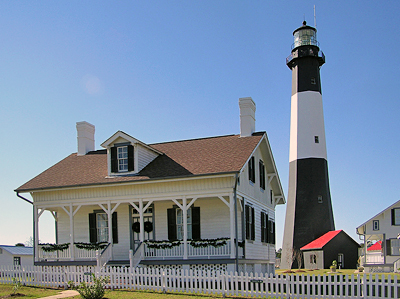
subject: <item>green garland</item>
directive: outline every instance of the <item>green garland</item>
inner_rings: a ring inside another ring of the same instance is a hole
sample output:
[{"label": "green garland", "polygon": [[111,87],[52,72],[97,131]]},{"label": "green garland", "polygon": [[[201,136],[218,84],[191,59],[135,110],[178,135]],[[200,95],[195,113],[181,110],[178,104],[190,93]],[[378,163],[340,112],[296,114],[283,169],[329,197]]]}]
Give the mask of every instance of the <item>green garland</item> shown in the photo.
[{"label": "green garland", "polygon": [[65,250],[69,248],[70,243],[59,244],[43,243],[42,244],[38,244],[40,245],[42,250],[46,252],[64,251]]},{"label": "green garland", "polygon": [[109,242],[104,242],[90,243],[76,242],[75,245],[78,249],[91,250],[101,250],[107,247],[108,243]]},{"label": "green garland", "polygon": [[229,240],[229,238],[219,238],[215,239],[210,239],[192,240],[191,239],[190,244],[192,247],[199,248],[204,248],[210,246],[212,246],[216,248],[221,247],[227,244],[227,240]]},{"label": "green garland", "polygon": [[148,248],[157,249],[167,249],[175,247],[180,245],[181,243],[181,241],[171,241],[167,240],[157,241],[147,240],[143,242],[146,244]]}]

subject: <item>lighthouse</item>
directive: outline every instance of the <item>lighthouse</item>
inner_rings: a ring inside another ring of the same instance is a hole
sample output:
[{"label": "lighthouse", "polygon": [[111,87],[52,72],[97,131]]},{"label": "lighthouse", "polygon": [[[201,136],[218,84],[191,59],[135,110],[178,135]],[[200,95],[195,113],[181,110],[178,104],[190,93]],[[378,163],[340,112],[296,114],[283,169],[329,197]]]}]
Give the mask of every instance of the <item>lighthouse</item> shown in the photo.
[{"label": "lighthouse", "polygon": [[289,173],[289,185],[282,251],[281,268],[289,268],[293,250],[298,250],[303,246],[318,238],[327,232],[335,229],[329,185],[327,156],[320,75],[320,68],[325,62],[325,55],[320,51],[316,36],[317,29],[307,25],[304,21],[302,26],[293,32],[294,40],[290,56],[286,60],[287,66],[292,70],[291,115],[290,134]]}]

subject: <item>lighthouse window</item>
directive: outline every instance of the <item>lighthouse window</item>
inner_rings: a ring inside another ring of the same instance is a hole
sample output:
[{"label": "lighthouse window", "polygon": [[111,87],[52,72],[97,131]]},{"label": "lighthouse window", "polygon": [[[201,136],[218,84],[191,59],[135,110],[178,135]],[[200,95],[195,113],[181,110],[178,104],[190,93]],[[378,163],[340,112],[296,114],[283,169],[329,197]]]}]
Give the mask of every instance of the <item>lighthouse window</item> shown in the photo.
[{"label": "lighthouse window", "polygon": [[319,143],[319,136],[315,136],[314,135],[315,143]]},{"label": "lighthouse window", "polygon": [[316,82],[315,78],[311,78],[311,84],[315,85],[316,83]]},{"label": "lighthouse window", "polygon": [[323,202],[323,198],[322,195],[319,195],[318,198],[318,203],[322,203]]}]

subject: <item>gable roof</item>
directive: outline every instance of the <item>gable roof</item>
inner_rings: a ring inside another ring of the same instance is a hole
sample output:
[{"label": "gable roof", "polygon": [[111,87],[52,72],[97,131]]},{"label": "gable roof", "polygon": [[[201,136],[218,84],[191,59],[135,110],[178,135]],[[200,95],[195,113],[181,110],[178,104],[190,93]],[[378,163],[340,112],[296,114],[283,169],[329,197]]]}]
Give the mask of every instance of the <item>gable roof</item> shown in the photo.
[{"label": "gable roof", "polygon": [[385,212],[393,208],[394,207],[399,206],[400,200],[397,201],[391,205],[374,216],[360,225],[356,228],[356,233],[361,235],[362,233],[363,235],[363,231],[361,230],[360,229],[369,222],[375,219],[380,215]]},{"label": "gable roof", "polygon": [[33,247],[16,246],[6,245],[0,245],[0,248],[8,252],[12,255],[33,255]]},{"label": "gable roof", "polygon": [[264,131],[248,137],[240,137],[240,135],[233,135],[151,144],[150,147],[162,153],[136,175],[118,176],[108,177],[107,158],[107,150],[98,150],[79,157],[75,152],[21,186],[14,191],[19,192],[26,192],[57,188],[96,185],[157,179],[174,178],[239,172],[266,134]]},{"label": "gable roof", "polygon": [[118,131],[100,145],[105,148],[106,148],[110,146],[113,142],[119,138],[122,138],[132,143],[137,143],[148,149],[149,149],[159,154],[163,154],[150,146],[137,139],[122,131]]},{"label": "gable roof", "polygon": [[341,230],[336,230],[334,231],[330,231],[326,233],[320,237],[309,243],[301,248],[299,249],[302,250],[321,249],[334,238],[341,232],[343,231]]},{"label": "gable roof", "polygon": [[381,251],[382,249],[382,241],[379,241],[375,243],[368,248],[367,247],[367,251]]}]

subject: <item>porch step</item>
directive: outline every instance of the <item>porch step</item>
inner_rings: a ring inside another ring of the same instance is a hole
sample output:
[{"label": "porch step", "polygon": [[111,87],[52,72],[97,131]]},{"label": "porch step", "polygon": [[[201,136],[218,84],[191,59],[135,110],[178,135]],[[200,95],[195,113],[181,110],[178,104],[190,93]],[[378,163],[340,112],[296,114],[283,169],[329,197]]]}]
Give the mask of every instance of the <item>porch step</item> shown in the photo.
[{"label": "porch step", "polygon": [[110,266],[125,266],[129,267],[130,265],[130,261],[128,260],[111,260],[105,265]]}]

